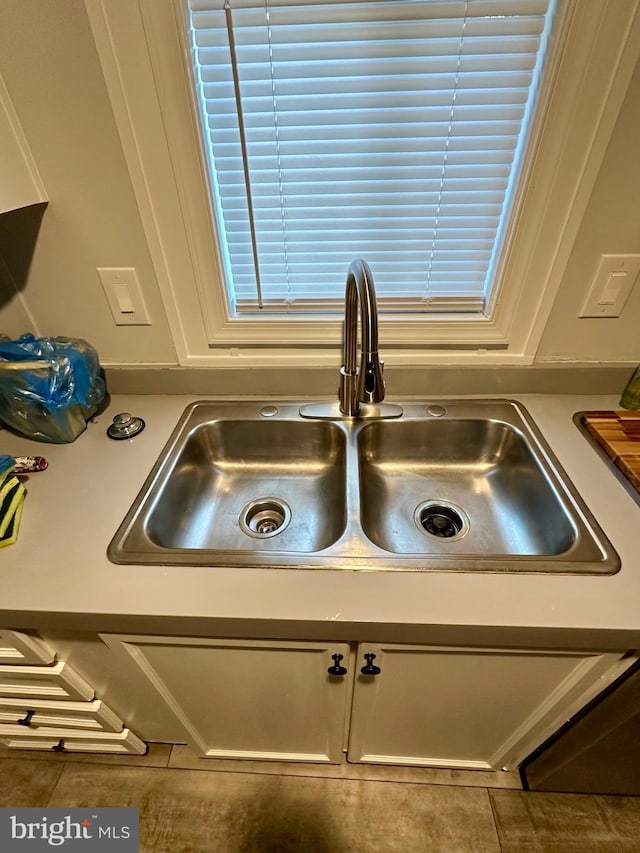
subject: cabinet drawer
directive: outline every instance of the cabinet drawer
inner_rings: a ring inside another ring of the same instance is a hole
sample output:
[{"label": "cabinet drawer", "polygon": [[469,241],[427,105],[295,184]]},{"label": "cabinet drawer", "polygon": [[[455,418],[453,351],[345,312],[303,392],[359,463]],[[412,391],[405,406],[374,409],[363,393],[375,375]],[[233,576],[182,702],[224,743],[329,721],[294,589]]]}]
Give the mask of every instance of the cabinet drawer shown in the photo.
[{"label": "cabinet drawer", "polygon": [[93,752],[123,754],[145,754],[147,745],[128,729],[118,732],[87,732],[46,727],[31,729],[19,725],[5,724],[0,726],[0,743],[10,748],[35,749],[47,749],[68,752]]},{"label": "cabinet drawer", "polygon": [[6,630],[0,630],[0,665],[6,664],[11,665],[51,664],[55,659],[55,653],[42,639],[21,632]]},{"label": "cabinet drawer", "polygon": [[11,723],[16,724],[20,721],[25,721],[24,726],[29,728],[48,727],[56,727],[115,732],[123,730],[123,721],[100,700],[86,702],[41,700],[21,698],[0,698],[0,723]]},{"label": "cabinet drawer", "polygon": [[80,676],[64,662],[59,662],[49,666],[20,666],[4,665],[0,666],[0,697],[27,697],[37,699],[69,699],[82,701],[93,700],[95,693],[94,689]]}]

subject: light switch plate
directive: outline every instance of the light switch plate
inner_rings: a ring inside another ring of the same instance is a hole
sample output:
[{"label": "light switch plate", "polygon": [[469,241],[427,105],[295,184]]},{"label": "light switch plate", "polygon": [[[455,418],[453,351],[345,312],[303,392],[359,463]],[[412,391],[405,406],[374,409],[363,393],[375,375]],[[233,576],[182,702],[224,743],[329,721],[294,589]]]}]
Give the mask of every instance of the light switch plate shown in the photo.
[{"label": "light switch plate", "polygon": [[630,294],[640,270],[640,255],[623,254],[625,255],[602,255],[594,278],[578,316],[582,318],[594,318],[619,317]]},{"label": "light switch plate", "polygon": [[135,268],[98,268],[97,271],[99,276],[116,325],[151,325],[148,311],[144,300]]}]

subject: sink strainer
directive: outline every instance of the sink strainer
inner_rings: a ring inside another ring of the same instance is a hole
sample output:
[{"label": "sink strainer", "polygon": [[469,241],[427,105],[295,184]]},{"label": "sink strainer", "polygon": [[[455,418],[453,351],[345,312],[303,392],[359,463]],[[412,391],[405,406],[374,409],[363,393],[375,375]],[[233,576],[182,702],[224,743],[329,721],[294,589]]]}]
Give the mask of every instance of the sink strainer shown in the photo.
[{"label": "sink strainer", "polygon": [[263,539],[274,536],[282,532],[288,525],[291,519],[291,510],[287,503],[279,499],[270,497],[264,497],[252,501],[243,508],[239,519],[242,530],[250,536]]},{"label": "sink strainer", "polygon": [[421,532],[436,537],[446,539],[450,541],[462,538],[469,531],[469,520],[465,513],[458,507],[447,502],[439,501],[427,501],[420,504],[415,510],[414,517],[416,523]]}]

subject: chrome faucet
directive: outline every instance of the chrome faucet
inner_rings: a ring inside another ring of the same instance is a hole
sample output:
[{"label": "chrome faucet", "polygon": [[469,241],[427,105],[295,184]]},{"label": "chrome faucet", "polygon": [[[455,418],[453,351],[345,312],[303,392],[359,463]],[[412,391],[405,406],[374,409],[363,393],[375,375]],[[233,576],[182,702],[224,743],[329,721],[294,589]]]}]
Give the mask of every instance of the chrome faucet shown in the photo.
[{"label": "chrome faucet", "polygon": [[[377,306],[373,276],[367,263],[361,259],[356,259],[350,264],[346,281],[343,344],[343,362],[340,372],[340,385],[337,403],[307,403],[300,408],[300,415],[305,418],[315,418],[329,420],[355,418],[396,418],[402,416],[403,410],[398,404],[383,403],[385,392],[383,377],[383,364],[378,355],[378,327]],[[357,363],[358,325],[358,305],[361,325],[360,343],[361,357],[359,369]]]},{"label": "chrome faucet", "polygon": [[[339,407],[342,414],[350,416],[358,416],[360,402],[367,404],[380,403],[384,399],[385,391],[383,376],[383,365],[378,356],[378,325],[376,297],[373,276],[367,263],[360,258],[350,264],[346,281],[345,300],[345,312],[343,346],[343,365],[340,372]],[[360,370],[357,369],[358,301],[360,308],[361,342]]]}]

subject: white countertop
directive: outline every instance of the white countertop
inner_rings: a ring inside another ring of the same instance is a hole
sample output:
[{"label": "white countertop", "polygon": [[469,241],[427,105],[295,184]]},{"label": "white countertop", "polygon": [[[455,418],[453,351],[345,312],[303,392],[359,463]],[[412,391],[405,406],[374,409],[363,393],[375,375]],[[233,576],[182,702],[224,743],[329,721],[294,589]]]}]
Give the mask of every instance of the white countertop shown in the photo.
[{"label": "white countertop", "polygon": [[[426,571],[411,573],[403,572],[114,565],[106,558],[107,547],[184,409],[196,396],[114,396],[107,411],[71,445],[37,443],[0,430],[0,452],[16,455],[43,455],[50,461],[48,471],[30,476],[18,544],[0,550],[0,627],[29,628],[62,627],[75,630],[120,630],[226,636],[287,637],[382,641],[556,646],[570,648],[632,649],[640,647],[640,508],[571,420],[578,410],[618,408],[615,396],[524,395],[517,398],[530,413],[555,455],[620,556],[623,568],[613,576],[587,576]],[[125,410],[145,419],[147,428],[135,439],[112,442],[104,433],[114,414]]]}]

